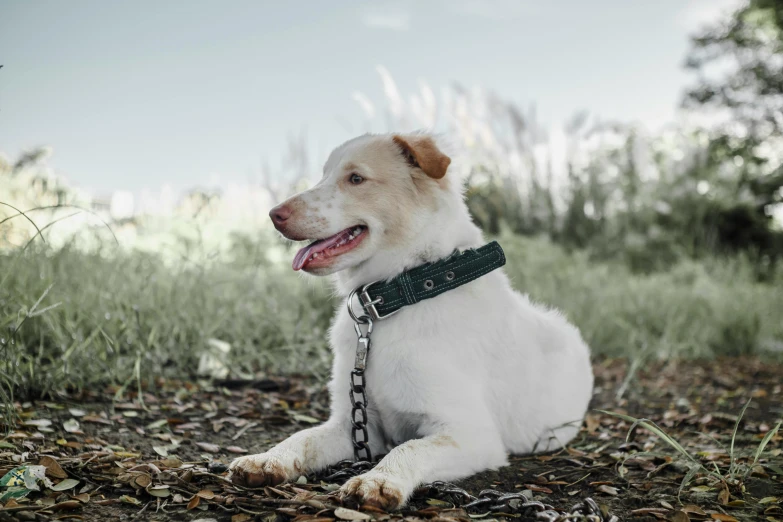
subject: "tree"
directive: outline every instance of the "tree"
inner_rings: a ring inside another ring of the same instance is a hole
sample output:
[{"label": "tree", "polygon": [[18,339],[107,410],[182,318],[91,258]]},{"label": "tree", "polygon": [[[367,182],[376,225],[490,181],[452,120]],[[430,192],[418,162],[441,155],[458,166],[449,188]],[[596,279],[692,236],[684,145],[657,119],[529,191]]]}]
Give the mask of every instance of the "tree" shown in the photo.
[{"label": "tree", "polygon": [[745,6],[737,10],[729,19],[708,28],[692,38],[693,47],[687,58],[686,66],[700,73],[700,84],[687,93],[686,106],[706,106],[730,111],[735,121],[743,125],[749,136],[759,141],[772,137],[783,137],[783,0],[750,0]]},{"label": "tree", "polygon": [[685,64],[699,75],[698,84],[687,92],[684,102],[686,107],[722,116],[722,123],[714,128],[709,148],[708,172],[716,180],[733,185],[733,201],[716,201],[714,211],[705,217],[716,230],[719,242],[733,250],[754,250],[765,258],[783,257],[783,235],[776,231],[772,215],[773,206],[783,204],[783,0],[750,0],[729,17],[695,35],[692,39],[692,47]]}]

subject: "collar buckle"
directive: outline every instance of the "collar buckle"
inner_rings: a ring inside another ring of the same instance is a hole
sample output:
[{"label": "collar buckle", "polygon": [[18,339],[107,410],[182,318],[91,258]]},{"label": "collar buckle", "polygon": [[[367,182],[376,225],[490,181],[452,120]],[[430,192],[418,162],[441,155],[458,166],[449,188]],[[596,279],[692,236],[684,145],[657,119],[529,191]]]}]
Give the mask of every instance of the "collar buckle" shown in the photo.
[{"label": "collar buckle", "polygon": [[385,315],[380,315],[375,305],[383,302],[380,298],[373,299],[367,290],[374,284],[378,283],[380,281],[374,281],[363,286],[358,294],[359,300],[362,306],[368,313],[373,320],[381,320],[389,317],[397,313],[400,309],[395,310]]}]

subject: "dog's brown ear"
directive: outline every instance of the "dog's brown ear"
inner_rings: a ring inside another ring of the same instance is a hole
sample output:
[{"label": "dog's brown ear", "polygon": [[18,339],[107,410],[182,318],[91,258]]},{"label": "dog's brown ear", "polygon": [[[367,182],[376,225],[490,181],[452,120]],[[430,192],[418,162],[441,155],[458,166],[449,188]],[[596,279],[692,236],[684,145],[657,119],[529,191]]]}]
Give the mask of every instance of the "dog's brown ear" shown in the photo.
[{"label": "dog's brown ear", "polygon": [[427,136],[405,136],[395,135],[392,140],[400,146],[403,154],[410,165],[419,168],[430,177],[436,179],[440,179],[445,176],[447,169],[451,162],[451,159],[440,151],[431,137]]}]

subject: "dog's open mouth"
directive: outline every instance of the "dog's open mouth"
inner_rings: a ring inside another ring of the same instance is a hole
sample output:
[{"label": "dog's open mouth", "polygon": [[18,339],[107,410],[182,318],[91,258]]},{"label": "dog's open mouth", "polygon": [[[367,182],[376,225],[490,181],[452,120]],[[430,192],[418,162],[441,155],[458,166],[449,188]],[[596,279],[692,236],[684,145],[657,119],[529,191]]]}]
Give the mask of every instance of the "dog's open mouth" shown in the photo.
[{"label": "dog's open mouth", "polygon": [[301,270],[307,268],[316,268],[328,266],[334,258],[347,252],[355,248],[363,239],[366,235],[367,227],[360,225],[356,225],[327,238],[321,239],[314,242],[298,251],[294,258],[292,266],[295,271]]}]

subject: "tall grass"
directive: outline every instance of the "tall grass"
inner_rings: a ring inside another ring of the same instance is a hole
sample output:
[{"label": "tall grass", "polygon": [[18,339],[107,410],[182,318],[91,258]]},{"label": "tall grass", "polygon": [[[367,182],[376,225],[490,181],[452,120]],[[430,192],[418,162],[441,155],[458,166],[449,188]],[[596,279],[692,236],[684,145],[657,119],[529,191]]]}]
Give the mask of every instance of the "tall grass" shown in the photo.
[{"label": "tall grass", "polygon": [[[22,396],[38,396],[67,388],[76,390],[89,386],[110,384],[123,385],[133,374],[134,365],[139,364],[147,387],[154,385],[154,377],[194,377],[200,355],[209,349],[210,338],[231,344],[230,358],[237,370],[248,373],[258,371],[322,374],[329,363],[323,331],[331,314],[326,286],[302,281],[286,266],[270,263],[265,254],[270,239],[262,237],[252,241],[236,236],[228,253],[203,264],[181,263],[173,266],[158,255],[112,249],[92,253],[70,248],[55,250],[40,248],[0,254],[0,273],[9,274],[0,288],[0,353],[2,376]],[[29,318],[28,310],[45,293],[39,311],[57,302],[59,305]]]},{"label": "tall grass", "polygon": [[[70,248],[51,250],[44,247],[0,254],[0,273],[10,274],[0,289],[0,364],[5,387],[19,397],[36,397],[59,391],[109,385],[124,386],[133,380],[138,365],[142,388],[154,388],[156,377],[195,378],[200,355],[209,349],[211,338],[231,344],[227,359],[235,374],[272,373],[298,373],[325,377],[330,363],[325,333],[335,304],[324,281],[297,277],[288,264],[271,259],[279,240],[262,235],[254,237],[236,235],[231,240],[231,247],[204,263],[169,264],[159,255],[108,249],[92,253]],[[783,344],[783,325],[779,320],[783,297],[773,286],[755,283],[748,263],[740,259],[712,264],[680,264],[671,272],[638,276],[621,264],[595,264],[583,253],[569,253],[547,240],[504,234],[499,238],[508,254],[507,270],[515,286],[535,300],[561,308],[582,330],[595,355],[641,358],[695,357],[757,353]]]},{"label": "tall grass", "polygon": [[637,274],[621,262],[596,263],[583,251],[569,252],[543,238],[529,239],[506,235],[501,238],[509,260],[507,270],[515,287],[539,301],[562,309],[579,327],[596,355],[662,359],[675,357],[696,358],[723,355],[744,355],[773,351],[783,352],[783,323],[779,319],[783,308],[783,294],[780,290],[781,280],[769,284],[756,282],[752,263],[741,257],[681,262],[668,271],[645,275]]}]

